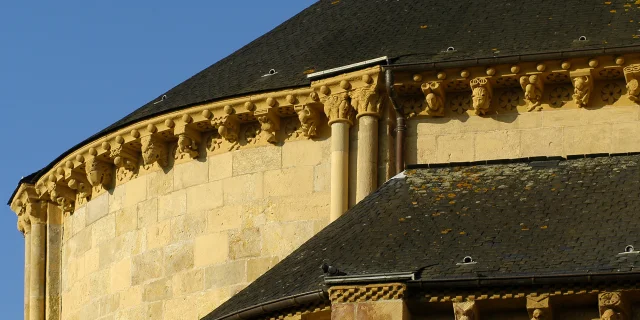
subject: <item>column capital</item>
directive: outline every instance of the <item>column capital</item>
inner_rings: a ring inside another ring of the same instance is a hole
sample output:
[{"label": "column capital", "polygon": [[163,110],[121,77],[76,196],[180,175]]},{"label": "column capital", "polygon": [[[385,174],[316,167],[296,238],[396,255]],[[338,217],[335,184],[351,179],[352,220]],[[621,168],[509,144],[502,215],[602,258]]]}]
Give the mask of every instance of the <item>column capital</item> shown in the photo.
[{"label": "column capital", "polygon": [[363,116],[372,116],[380,119],[381,100],[380,95],[374,86],[369,87],[363,87],[355,89],[349,92],[351,99],[352,106],[357,110],[357,114],[356,118],[359,118]]},{"label": "column capital", "polygon": [[350,126],[353,125],[353,119],[355,114],[355,110],[351,103],[351,98],[348,92],[339,92],[341,93],[331,94],[320,99],[324,105],[324,110],[326,115],[329,120],[329,125],[339,122],[344,122],[349,124]]}]

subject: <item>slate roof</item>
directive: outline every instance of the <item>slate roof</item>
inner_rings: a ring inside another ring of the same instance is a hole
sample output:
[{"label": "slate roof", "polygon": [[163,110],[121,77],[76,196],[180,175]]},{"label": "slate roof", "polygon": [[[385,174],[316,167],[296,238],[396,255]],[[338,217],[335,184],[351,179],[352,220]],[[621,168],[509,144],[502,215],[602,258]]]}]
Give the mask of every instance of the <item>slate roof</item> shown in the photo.
[{"label": "slate roof", "polygon": [[[569,52],[577,50],[610,48],[638,45],[639,24],[640,6],[630,0],[606,2],[601,0],[561,0],[494,1],[490,0],[465,1],[435,0],[426,2],[422,0],[321,0],[251,43],[155,98],[145,105],[81,143],[56,159],[46,170],[69,153],[92,140],[132,123],[164,113],[199,103],[252,93],[310,85],[305,72],[326,70],[384,56],[388,56],[393,64],[442,62],[555,52]],[[272,76],[264,77],[272,68],[279,72]],[[42,175],[37,173],[33,179],[22,181],[32,183]],[[449,46],[455,48],[455,52],[444,53]],[[167,99],[154,105],[164,94]],[[587,37],[587,41],[576,41],[581,36]]]},{"label": "slate roof", "polygon": [[[386,273],[417,272],[418,281],[521,276],[580,275],[608,272],[620,274],[638,271],[634,265],[640,265],[640,254],[620,255],[628,244],[640,249],[640,213],[640,155],[610,156],[560,161],[556,160],[414,169],[405,171],[406,177],[394,178],[343,215],[242,291],[204,318],[211,320],[266,302],[323,289],[323,273],[320,266],[325,260],[349,276]],[[474,265],[456,265],[469,255],[478,263]]]}]

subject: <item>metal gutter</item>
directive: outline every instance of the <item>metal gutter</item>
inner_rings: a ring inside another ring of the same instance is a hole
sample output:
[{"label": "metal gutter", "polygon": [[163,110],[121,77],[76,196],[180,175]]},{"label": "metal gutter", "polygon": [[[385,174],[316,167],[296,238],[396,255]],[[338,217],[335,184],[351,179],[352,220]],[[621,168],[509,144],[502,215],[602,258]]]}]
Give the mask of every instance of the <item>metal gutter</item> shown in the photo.
[{"label": "metal gutter", "polygon": [[396,133],[395,160],[396,174],[404,171],[405,166],[404,159],[404,144],[406,128],[406,121],[403,106],[397,103],[397,93],[394,87],[394,78],[393,71],[387,64],[385,71],[385,83],[389,98],[396,114]]},{"label": "metal gutter", "polygon": [[243,309],[237,311],[218,318],[211,318],[206,316],[201,320],[245,320],[252,319],[265,314],[279,311],[284,309],[293,308],[299,306],[325,302],[329,301],[327,293],[323,290],[315,291],[304,293],[266,302],[258,305]]},{"label": "metal gutter", "polygon": [[565,284],[598,283],[614,281],[640,281],[640,272],[597,272],[599,273],[575,274],[561,274],[537,276],[490,277],[461,278],[457,279],[423,279],[407,282],[407,286],[423,289],[462,288],[469,288],[494,286],[523,286]]},{"label": "metal gutter", "polygon": [[363,283],[371,283],[394,282],[404,282],[408,281],[415,280],[415,272],[405,272],[403,273],[397,273],[375,274],[364,275],[350,276],[345,276],[325,277],[325,284],[330,285],[352,284]]},{"label": "metal gutter", "polygon": [[542,60],[557,60],[562,59],[592,57],[599,55],[611,55],[635,53],[640,53],[640,45],[632,45],[628,46],[622,46],[605,48],[589,49],[578,49],[567,51],[553,51],[531,54],[510,55],[497,57],[487,58],[464,59],[427,63],[413,63],[386,65],[382,65],[382,69],[392,69],[396,71],[423,71],[452,68],[460,68],[489,65],[504,64],[513,64],[523,62],[532,62]]}]

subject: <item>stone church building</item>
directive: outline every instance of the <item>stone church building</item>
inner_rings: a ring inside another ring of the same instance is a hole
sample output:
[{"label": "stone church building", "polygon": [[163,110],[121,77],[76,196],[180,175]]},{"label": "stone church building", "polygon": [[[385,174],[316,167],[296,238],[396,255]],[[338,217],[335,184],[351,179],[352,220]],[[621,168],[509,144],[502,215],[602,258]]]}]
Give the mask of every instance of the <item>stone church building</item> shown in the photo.
[{"label": "stone church building", "polygon": [[205,319],[210,320],[255,319],[321,320],[336,319],[434,320],[447,319],[640,319],[640,233],[640,118],[640,2],[633,0],[426,1],[416,0],[321,0],[261,37],[158,97],[54,159],[49,165],[22,179],[9,200],[25,242],[25,320]]}]

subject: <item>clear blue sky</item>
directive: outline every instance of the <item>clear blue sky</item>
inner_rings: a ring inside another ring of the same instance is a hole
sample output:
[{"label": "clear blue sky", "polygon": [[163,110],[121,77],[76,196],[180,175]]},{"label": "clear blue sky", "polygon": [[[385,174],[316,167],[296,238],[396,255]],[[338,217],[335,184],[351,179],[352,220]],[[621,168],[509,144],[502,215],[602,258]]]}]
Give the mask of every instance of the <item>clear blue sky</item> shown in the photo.
[{"label": "clear blue sky", "polygon": [[21,319],[23,311],[23,274],[24,240],[17,230],[15,214],[5,205],[19,179],[45,166],[63,152],[201,70],[230,54],[312,4],[316,0],[302,0],[168,1],[164,0],[110,1],[36,1],[4,0],[0,3],[0,107],[2,120],[0,135],[4,141],[0,161],[0,242],[2,250],[0,301],[0,319]]}]

